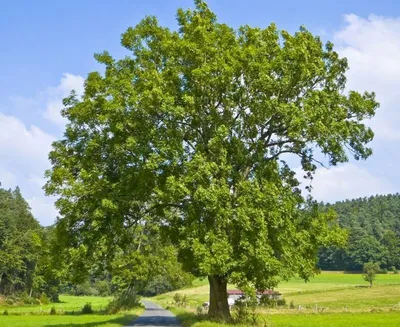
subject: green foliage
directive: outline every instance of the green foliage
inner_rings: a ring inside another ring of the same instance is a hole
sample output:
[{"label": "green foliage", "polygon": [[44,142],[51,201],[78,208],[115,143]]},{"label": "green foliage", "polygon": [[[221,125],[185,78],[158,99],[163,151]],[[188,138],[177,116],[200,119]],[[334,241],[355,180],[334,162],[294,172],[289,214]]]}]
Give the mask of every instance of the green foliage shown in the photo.
[{"label": "green foliage", "polygon": [[3,316],[8,316],[9,314],[7,309],[6,308],[3,312]]},{"label": "green foliage", "polygon": [[380,272],[380,268],[378,263],[368,262],[363,265],[363,270],[362,272],[364,280],[370,283],[371,288],[373,284],[373,280],[377,277],[375,276]]},{"label": "green foliage", "polygon": [[56,315],[57,314],[56,310],[57,309],[53,306],[50,311],[50,315]]},{"label": "green foliage", "polygon": [[291,309],[295,309],[295,305],[293,299],[291,302],[290,300],[289,308]]},{"label": "green foliage", "polygon": [[241,299],[243,300],[236,301],[234,308],[233,314],[233,318],[236,323],[243,323],[247,325],[249,324],[254,327],[257,321],[257,316],[255,312],[257,303],[254,299]]},{"label": "green foliage", "polygon": [[188,300],[186,295],[185,294],[175,293],[173,297],[174,304],[179,307],[186,307],[188,303]]},{"label": "green foliage", "polygon": [[114,314],[122,310],[130,310],[136,307],[140,306],[140,303],[138,295],[131,290],[127,290],[119,293],[115,296],[113,300],[109,302],[107,306],[106,311],[111,314]]},{"label": "green foliage", "polygon": [[[195,0],[196,10],[177,10],[178,32],[161,26],[155,17],[148,17],[122,35],[122,44],[132,55],[116,61],[107,51],[96,55],[97,61],[105,65],[105,74],[94,72],[88,75],[82,99],[74,93],[64,100],[63,116],[69,120],[63,139],[54,143],[50,158],[53,168],[47,172],[46,193],[58,196],[57,206],[63,216],[57,223],[60,253],[76,266],[75,275],[88,270],[92,262],[112,262],[120,283],[132,283],[138,290],[154,271],[146,253],[151,253],[153,242],[149,235],[151,230],[173,242],[179,248],[179,258],[187,271],[199,276],[211,276],[220,288],[229,281],[243,288],[266,289],[297,274],[306,279],[314,275],[317,252],[321,246],[344,244],[345,238],[337,224],[335,215],[332,211],[320,212],[316,204],[303,198],[293,168],[283,161],[285,154],[299,159],[307,177],[311,178],[316,169],[315,150],[322,152],[332,165],[347,161],[349,153],[357,159],[366,159],[372,152],[367,145],[373,138],[373,131],[363,123],[375,114],[378,104],[373,93],[345,92],[347,61],[340,58],[329,42],[325,44],[303,27],[294,34],[278,30],[274,23],[263,29],[243,26],[236,30],[220,22],[203,1]],[[227,302],[221,307],[212,293],[209,313],[229,318]]]},{"label": "green foliage", "polygon": [[45,293],[42,293],[40,297],[40,303],[42,304],[46,304],[50,303],[50,299],[48,297]]},{"label": "green foliage", "polygon": [[10,295],[18,297],[12,302],[20,302],[28,304],[33,304],[43,291],[50,296],[49,288],[53,287],[57,288],[58,284],[58,280],[54,276],[53,271],[49,264],[50,257],[49,252],[51,245],[47,242],[50,232],[48,228],[42,228],[32,215],[28,204],[22,196],[18,187],[14,190],[7,190],[0,188],[0,294],[10,297]]},{"label": "green foliage", "polygon": [[280,299],[276,299],[271,297],[267,295],[260,297],[260,303],[258,303],[262,306],[273,308],[276,307],[284,306],[286,305],[286,301],[284,298]]},{"label": "green foliage", "polygon": [[392,269],[390,270],[392,270],[394,274],[398,274],[399,273],[398,269],[394,266],[392,266]]},{"label": "green foliage", "polygon": [[375,196],[367,198],[362,198],[351,200],[342,201],[331,205],[327,204],[320,207],[326,210],[334,210],[337,212],[340,225],[349,232],[348,244],[346,248],[342,249],[332,248],[326,248],[319,252],[319,268],[327,270],[361,270],[363,263],[371,261],[380,263],[381,267],[389,269],[393,266],[400,266],[400,240],[398,236],[400,233],[400,221],[398,218],[400,214],[400,194],[393,195]]},{"label": "green foliage", "polygon": [[83,314],[93,314],[93,311],[91,303],[86,303],[82,309],[81,312]]}]

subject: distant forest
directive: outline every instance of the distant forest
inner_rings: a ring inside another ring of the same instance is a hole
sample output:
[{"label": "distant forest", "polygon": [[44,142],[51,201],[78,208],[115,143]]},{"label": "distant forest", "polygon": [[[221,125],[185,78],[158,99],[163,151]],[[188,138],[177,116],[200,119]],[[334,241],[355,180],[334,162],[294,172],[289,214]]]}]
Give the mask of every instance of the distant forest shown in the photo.
[{"label": "distant forest", "polygon": [[319,267],[324,270],[360,270],[363,264],[369,261],[379,262],[381,268],[391,270],[393,267],[400,268],[400,194],[376,196],[343,201],[333,204],[321,204],[321,208],[327,209],[331,208],[336,211],[341,227],[347,230],[349,235],[346,249],[329,248],[320,250]]}]

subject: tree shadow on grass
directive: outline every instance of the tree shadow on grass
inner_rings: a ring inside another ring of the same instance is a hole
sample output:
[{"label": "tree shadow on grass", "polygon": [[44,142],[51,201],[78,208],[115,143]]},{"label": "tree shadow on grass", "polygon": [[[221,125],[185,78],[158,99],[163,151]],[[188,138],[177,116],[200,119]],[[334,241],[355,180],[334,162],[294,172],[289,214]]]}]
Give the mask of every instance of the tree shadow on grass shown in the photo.
[{"label": "tree shadow on grass", "polygon": [[[122,326],[124,326],[132,322],[139,317],[137,316],[139,315],[129,314],[124,315],[124,316],[116,318],[111,318],[108,320],[95,322],[79,323],[80,322],[74,323],[62,323],[48,324],[43,327],[92,327],[99,326],[107,324],[118,324]],[[85,316],[87,317],[91,315],[79,315],[75,314],[74,316]]]}]

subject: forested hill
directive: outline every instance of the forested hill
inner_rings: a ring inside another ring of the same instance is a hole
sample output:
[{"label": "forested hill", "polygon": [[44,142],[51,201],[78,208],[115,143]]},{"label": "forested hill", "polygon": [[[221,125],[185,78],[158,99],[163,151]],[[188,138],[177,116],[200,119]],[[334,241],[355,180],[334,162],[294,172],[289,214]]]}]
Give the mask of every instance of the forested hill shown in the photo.
[{"label": "forested hill", "polygon": [[390,269],[394,266],[400,269],[400,194],[375,196],[367,198],[362,198],[344,201],[333,204],[322,204],[322,208],[332,208],[337,212],[340,224],[344,228],[348,230],[349,234],[348,247],[341,250],[332,248],[322,250],[320,254],[320,268],[334,270],[359,270],[363,263],[370,261],[379,262],[382,268]]},{"label": "forested hill", "polygon": [[49,230],[51,229],[41,227],[39,223],[32,215],[28,204],[21,194],[19,187],[14,190],[7,190],[0,187],[0,296],[18,293],[22,293],[32,296],[39,296],[43,293],[52,299],[56,299],[57,295],[54,289],[58,286],[58,282],[54,278],[53,272],[49,266],[50,257],[48,244],[50,235]]}]

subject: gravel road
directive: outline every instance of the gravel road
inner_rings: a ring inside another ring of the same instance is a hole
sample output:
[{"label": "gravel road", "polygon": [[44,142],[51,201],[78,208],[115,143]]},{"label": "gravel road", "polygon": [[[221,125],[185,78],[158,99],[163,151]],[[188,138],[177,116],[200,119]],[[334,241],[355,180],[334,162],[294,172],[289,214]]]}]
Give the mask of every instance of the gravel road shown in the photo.
[{"label": "gravel road", "polygon": [[134,327],[138,326],[153,327],[181,327],[180,323],[173,314],[169,311],[164,309],[160,306],[152,302],[146,301],[142,301],[146,309],[144,313],[138,318],[126,327]]}]

